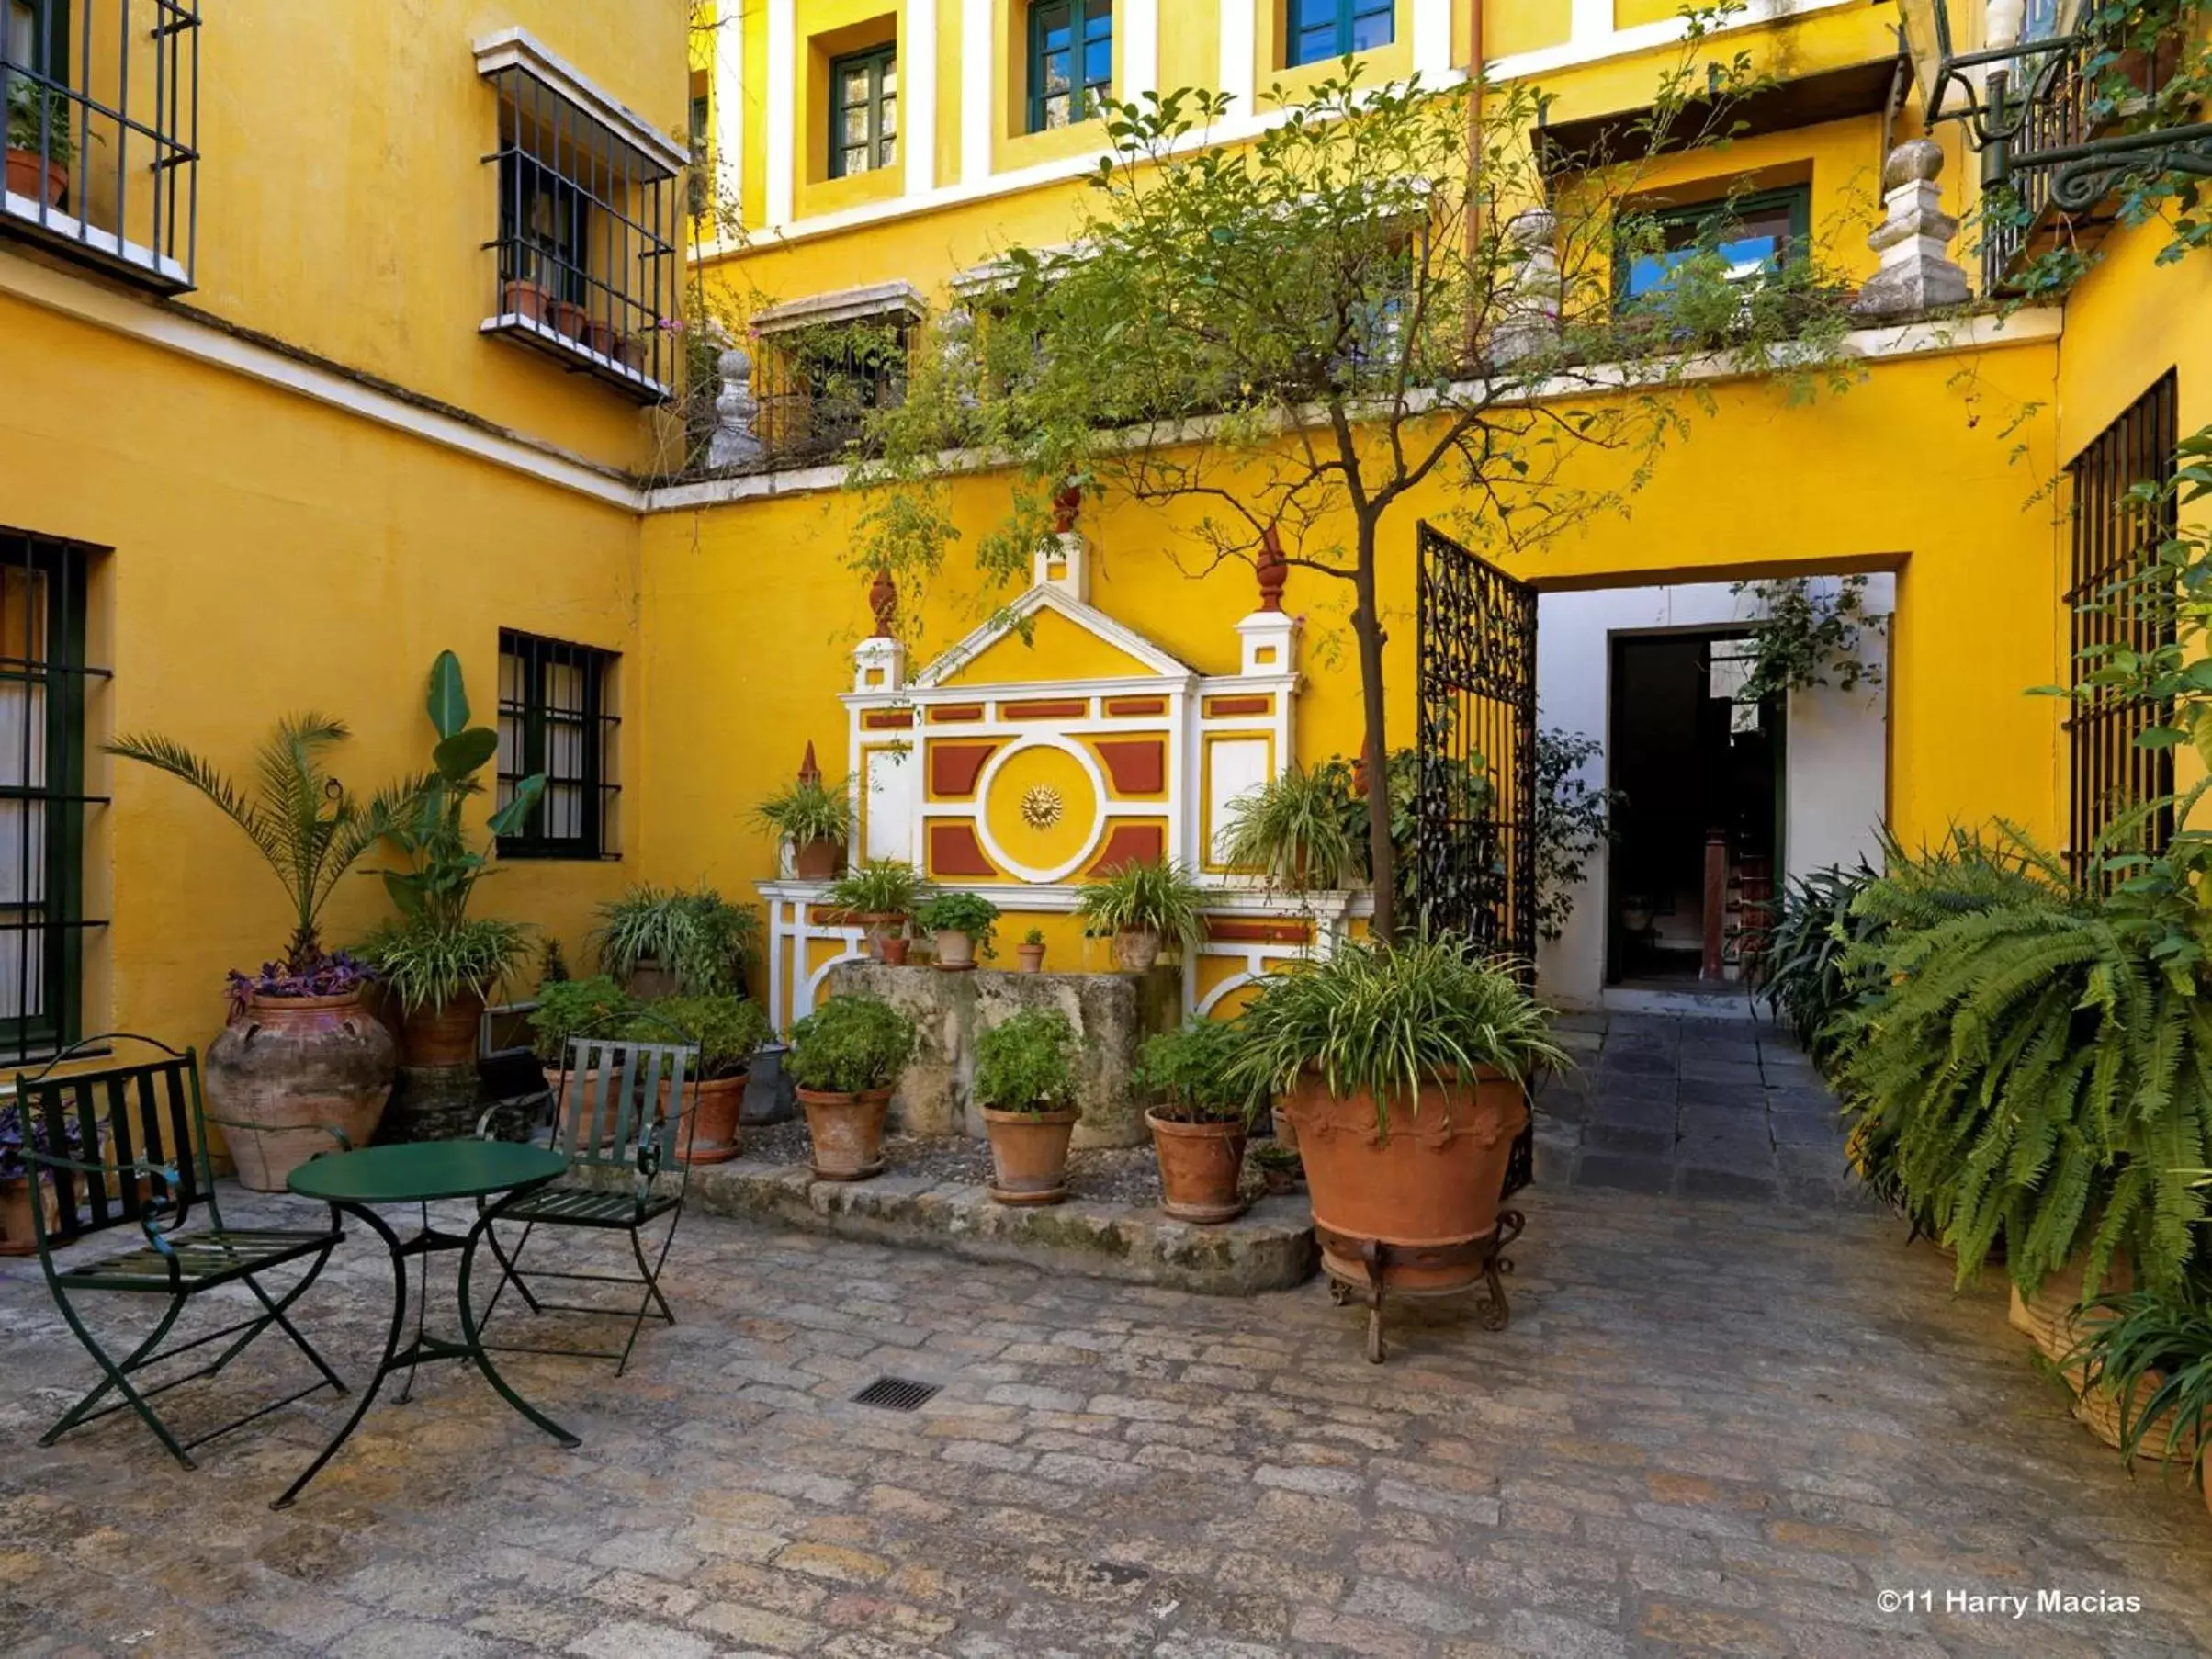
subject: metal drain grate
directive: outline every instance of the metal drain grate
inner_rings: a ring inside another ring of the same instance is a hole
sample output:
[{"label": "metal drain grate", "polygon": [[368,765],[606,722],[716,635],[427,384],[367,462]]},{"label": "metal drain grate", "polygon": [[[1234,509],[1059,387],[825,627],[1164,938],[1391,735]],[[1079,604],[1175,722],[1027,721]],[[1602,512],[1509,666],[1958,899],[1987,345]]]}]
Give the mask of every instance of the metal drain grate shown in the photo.
[{"label": "metal drain grate", "polygon": [[913,1411],[940,1393],[940,1385],[896,1377],[886,1376],[877,1378],[853,1397],[855,1403],[898,1411]]}]

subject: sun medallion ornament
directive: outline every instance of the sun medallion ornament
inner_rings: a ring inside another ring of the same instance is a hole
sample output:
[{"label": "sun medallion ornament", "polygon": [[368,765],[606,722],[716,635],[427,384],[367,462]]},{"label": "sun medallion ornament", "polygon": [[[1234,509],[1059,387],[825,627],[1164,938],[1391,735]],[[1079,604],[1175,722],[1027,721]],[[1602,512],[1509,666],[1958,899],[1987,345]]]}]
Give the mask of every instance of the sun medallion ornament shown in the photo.
[{"label": "sun medallion ornament", "polygon": [[1023,821],[1033,830],[1049,830],[1060,821],[1065,813],[1065,802],[1059,791],[1049,785],[1040,784],[1028,789],[1021,798],[1021,814]]}]

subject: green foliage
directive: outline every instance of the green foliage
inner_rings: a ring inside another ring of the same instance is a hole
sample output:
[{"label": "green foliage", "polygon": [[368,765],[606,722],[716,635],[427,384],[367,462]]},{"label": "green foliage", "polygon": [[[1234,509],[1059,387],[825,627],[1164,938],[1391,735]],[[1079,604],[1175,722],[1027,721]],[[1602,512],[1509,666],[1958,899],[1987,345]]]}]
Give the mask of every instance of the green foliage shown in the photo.
[{"label": "green foliage", "polygon": [[816,777],[800,780],[765,798],[755,809],[755,821],[773,837],[796,846],[821,841],[844,845],[850,839],[850,809],[844,786],[828,786]]},{"label": "green foliage", "polygon": [[852,994],[836,995],[794,1025],[786,1067],[797,1087],[809,1091],[847,1094],[890,1087],[911,1057],[917,1038],[913,1021],[880,999]]},{"label": "green foliage", "polygon": [[559,939],[549,938],[545,941],[541,960],[540,979],[541,985],[557,984],[570,980],[571,975]]},{"label": "green foliage", "polygon": [[1282,773],[1231,802],[1221,853],[1222,862],[1235,869],[1259,873],[1274,887],[1294,892],[1349,886],[1366,870],[1364,808],[1355,814],[1348,771],[1340,762],[1324,762],[1308,771],[1293,761]]},{"label": "green foliage", "polygon": [[747,957],[758,930],[758,918],[751,908],[734,905],[705,886],[688,890],[641,883],[600,908],[597,937],[601,966],[625,983],[648,961],[672,974],[681,990],[692,996],[720,996],[742,989]]},{"label": "green foliage", "polygon": [[871,859],[830,886],[824,898],[828,905],[856,915],[911,916],[925,894],[925,885],[913,866],[897,860]]},{"label": "green foliage", "polygon": [[1112,874],[1088,882],[1079,894],[1077,912],[1092,936],[1147,931],[1157,933],[1165,944],[1179,946],[1187,956],[1195,952],[1202,931],[1202,892],[1182,863],[1170,860],[1157,862],[1129,862]]},{"label": "green foliage", "polygon": [[1022,942],[1027,946],[1041,947],[1046,942],[1042,928],[1033,927],[1025,933]]},{"label": "green foliage", "polygon": [[[238,826],[285,887],[296,922],[285,959],[289,974],[309,975],[323,960],[318,924],[322,909],[343,875],[364,855],[381,832],[382,814],[348,792],[328,770],[326,753],[350,735],[344,724],[318,713],[286,716],[257,751],[254,789],[250,795],[205,759],[172,739],[152,734],[125,735],[107,746],[110,754],[148,765],[192,785]],[[404,797],[405,787],[386,793],[379,800]]]},{"label": "green foliage", "polygon": [[699,1078],[704,1081],[744,1076],[756,1051],[772,1039],[773,1030],[759,1004],[735,995],[710,994],[666,998],[652,1002],[628,1028],[627,1034],[639,1041],[666,1043],[680,1040],[699,1045]]},{"label": "green foliage", "polygon": [[[2205,1458],[2212,1450],[2212,1305],[2202,1282],[2191,1281],[2165,1292],[2139,1292],[2098,1299],[2082,1318],[2087,1335],[2067,1361],[2082,1365],[2084,1389],[2109,1388],[2116,1394],[2121,1431],[2121,1454],[2127,1462],[2148,1453],[2186,1459],[2191,1484],[2201,1484]],[[2134,1399],[2138,1383],[2151,1383],[2139,1404]]]},{"label": "green foliage", "polygon": [[1081,1052],[1081,1043],[1066,1013],[1058,1010],[1028,1009],[983,1032],[976,1040],[974,1093],[980,1105],[1004,1112],[1042,1112],[1065,1107],[1072,1101],[1075,1085],[1075,1064]]},{"label": "green foliage", "polygon": [[6,144],[43,155],[52,164],[65,168],[74,160],[77,151],[72,100],[58,87],[46,86],[17,74],[6,78]]},{"label": "green foliage", "polygon": [[466,918],[442,922],[426,914],[387,920],[359,946],[359,954],[377,968],[379,977],[407,1013],[424,1008],[442,1009],[468,994],[492,1000],[501,985],[514,974],[530,951],[530,929],[501,918]]},{"label": "green foliage", "polygon": [[1157,1096],[1160,1103],[1153,1109],[1162,1117],[1183,1122],[1248,1123],[1266,1107],[1267,1094],[1239,1069],[1248,1043],[1241,1021],[1201,1019],[1148,1038],[1141,1049],[1136,1083]]},{"label": "green foliage", "polygon": [[1741,695],[1748,701],[1834,683],[1845,693],[1881,683],[1881,668],[1863,656],[1865,635],[1882,632],[1887,620],[1866,610],[1867,575],[1845,576],[1832,593],[1805,577],[1733,583],[1732,592],[1754,594],[1764,611],[1752,628],[1753,667]]},{"label": "green foliage", "polygon": [[1832,1022],[1859,994],[1858,979],[1845,970],[1845,954],[1855,946],[1872,946],[1881,925],[1872,917],[1854,914],[1854,904],[1861,890],[1879,877],[1863,857],[1855,866],[1830,865],[1791,881],[1786,889],[1780,917],[1769,933],[1766,950],[1759,956],[1759,997],[1789,1026],[1799,1042],[1824,1066],[1833,1060],[1836,1037]]},{"label": "green foliage", "polygon": [[1309,1069],[1321,1073],[1334,1096],[1371,1093],[1384,1134],[1394,1111],[1415,1112],[1421,1082],[1471,1075],[1482,1065],[1524,1079],[1543,1066],[1564,1067],[1570,1062],[1549,1033],[1550,1011],[1534,1002],[1506,965],[1475,956],[1464,941],[1449,937],[1385,943],[1361,941],[1341,945],[1326,959],[1266,976],[1260,994],[1243,1017],[1250,1040],[1237,1074],[1258,1089],[1288,1093]]},{"label": "green foliage", "polygon": [[920,904],[913,914],[917,927],[927,932],[955,931],[970,934],[979,954],[988,955],[1000,912],[997,906],[979,895],[965,891],[944,891],[932,894]]},{"label": "green foliage", "polygon": [[529,1021],[535,1033],[533,1048],[541,1061],[555,1066],[566,1064],[568,1039],[579,1035],[613,1038],[627,1025],[640,1007],[608,975],[601,974],[583,979],[565,979],[542,985]]},{"label": "green foliage", "polygon": [[1603,747],[1596,739],[1550,728],[1539,733],[1536,744],[1534,818],[1538,931],[1542,939],[1554,942],[1563,935],[1588,859],[1609,836],[1611,814],[1625,803],[1625,793],[1589,784],[1581,770]]}]

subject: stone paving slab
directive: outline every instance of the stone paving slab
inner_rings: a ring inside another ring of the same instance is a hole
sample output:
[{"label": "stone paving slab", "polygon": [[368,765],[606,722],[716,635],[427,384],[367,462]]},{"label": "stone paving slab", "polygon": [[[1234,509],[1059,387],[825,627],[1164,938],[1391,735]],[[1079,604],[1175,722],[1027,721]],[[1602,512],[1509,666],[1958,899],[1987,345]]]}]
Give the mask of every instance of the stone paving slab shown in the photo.
[{"label": "stone paving slab", "polygon": [[[113,1419],[44,1450],[34,1436],[91,1378],[28,1263],[0,1263],[0,1653],[25,1655],[583,1655],[587,1659],[705,1659],[706,1654],[1258,1659],[1280,1653],[1413,1659],[1727,1653],[1825,1659],[2183,1654],[2212,1644],[2212,1521],[2193,1492],[2124,1472],[2031,1369],[1995,1286],[1953,1295],[1947,1262],[1875,1216],[1540,1186],[1528,1193],[1508,1330],[1484,1334],[1458,1301],[1394,1310],[1388,1366],[1365,1363],[1358,1312],[1333,1308],[1321,1287],[1226,1300],[694,1215],[677,1238],[667,1283],[683,1324],[647,1331],[632,1370],[516,1355],[508,1375],[584,1442],[564,1452],[451,1365],[423,1370],[412,1404],[384,1403],[295,1510],[265,1507],[336,1421],[328,1397],[280,1412],[205,1450],[198,1473],[176,1471],[136,1424]],[[390,1310],[385,1258],[356,1238],[301,1305],[302,1323],[341,1367],[358,1376]],[[300,1373],[271,1349],[271,1368],[170,1394],[180,1427],[216,1421]],[[2135,1611],[2003,1614],[1945,1608],[1946,1592],[2136,1597]],[[851,1396],[886,1372],[940,1385],[913,1415],[861,1407]],[[582,1320],[510,1326],[508,1339],[569,1338]],[[229,1195],[234,1223],[288,1208]]]}]

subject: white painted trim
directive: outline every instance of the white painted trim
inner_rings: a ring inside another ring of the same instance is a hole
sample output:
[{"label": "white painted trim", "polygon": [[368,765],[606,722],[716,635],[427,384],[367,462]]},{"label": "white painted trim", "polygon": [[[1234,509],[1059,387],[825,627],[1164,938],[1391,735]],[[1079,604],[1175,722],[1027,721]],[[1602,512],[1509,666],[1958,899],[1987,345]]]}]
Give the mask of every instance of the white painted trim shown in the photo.
[{"label": "white painted trim", "polygon": [[[998,866],[1029,884],[1062,883],[1083,867],[1094,854],[1112,818],[1131,815],[1127,803],[1117,806],[1103,772],[1089,751],[1071,738],[1056,732],[1036,731],[994,751],[977,779],[971,800],[956,803],[924,803],[920,817],[955,817],[969,820],[983,850]],[[1086,775],[1094,792],[1096,806],[1088,838],[1072,856],[1050,869],[1036,868],[1012,857],[999,844],[991,828],[988,807],[991,787],[1004,765],[1019,755],[1041,748],[1066,754]],[[1146,816],[1169,807],[1171,803],[1144,803]]]},{"label": "white painted trim", "polygon": [[7,191],[0,199],[6,217],[24,222],[73,244],[152,274],[186,290],[193,286],[191,276],[181,263],[98,226],[85,223],[43,201]]},{"label": "white painted trim", "polygon": [[1123,32],[1122,95],[1124,100],[1136,100],[1146,91],[1159,92],[1158,74],[1159,0],[1123,0],[1123,15],[1119,24]]},{"label": "white painted trim", "polygon": [[898,140],[904,168],[905,188],[908,194],[926,195],[935,186],[936,116],[939,55],[936,0],[905,0],[900,27],[904,34],[897,45],[899,77]]},{"label": "white painted trim", "polygon": [[688,153],[646,118],[629,107],[549,50],[526,30],[516,26],[475,41],[473,49],[478,73],[486,79],[512,68],[530,76],[604,126],[649,161],[660,163],[672,175],[688,164]]},{"label": "white painted trim", "polygon": [[796,0],[767,0],[767,94],[765,116],[765,224],[771,228],[786,225],[793,216],[796,188]]},{"label": "white painted trim", "polygon": [[[1686,38],[1687,23],[1678,17],[1622,29],[1613,28],[1613,0],[1574,0],[1570,37],[1564,43],[1497,58],[1486,65],[1486,73],[1493,80],[1522,78],[1676,44]],[[1810,14],[1856,3],[1859,0],[1745,0],[1710,32],[1712,37],[1772,23],[1792,21]]]},{"label": "white painted trim", "polygon": [[483,430],[225,332],[168,307],[148,304],[96,282],[11,253],[0,252],[0,293],[78,322],[272,387],[631,513],[646,512],[649,496],[615,471],[544,446]]},{"label": "white painted trim", "polygon": [[[992,177],[993,80],[1000,47],[995,37],[993,0],[963,0],[961,42],[962,73],[961,85],[959,189],[971,197],[985,194]],[[941,189],[921,199],[933,200],[948,194]],[[845,220],[850,214],[820,215],[819,219]]]},{"label": "white painted trim", "polygon": [[723,203],[733,205],[737,222],[743,223],[744,140],[747,124],[744,94],[745,10],[739,6],[717,9],[716,52],[712,70],[715,120],[715,152],[718,193]]},{"label": "white painted trim", "polygon": [[1412,55],[1414,71],[1426,84],[1446,75],[1451,71],[1452,0],[1414,0],[1412,25]]},{"label": "white painted trim", "polygon": [[921,291],[901,279],[812,295],[763,307],[752,314],[749,323],[755,335],[770,335],[807,326],[888,315],[919,319],[927,310]]},{"label": "white painted trim", "polygon": [[486,318],[480,324],[480,333],[489,336],[526,332],[542,339],[561,354],[598,367],[660,400],[672,395],[672,388],[644,374],[641,370],[592,348],[545,322],[510,311]]},{"label": "white painted trim", "polygon": [[[909,688],[911,701],[925,701],[919,694],[939,692],[938,701],[964,701],[983,694],[977,687],[949,688],[943,683],[988,648],[1013,631],[1013,625],[1044,608],[1055,611],[1071,623],[1128,654],[1163,678],[1185,682],[1195,678],[1195,671],[1111,616],[1053,586],[1033,585],[1006,608],[1001,616],[987,621],[922,670]],[[1085,680],[1066,683],[1068,695],[1078,694],[1073,687],[1097,685],[1106,682]],[[1033,694],[1034,686],[1017,689]]]},{"label": "white painted trim", "polygon": [[1220,7],[1220,53],[1218,75],[1218,88],[1231,98],[1230,118],[1249,118],[1256,112],[1257,7],[1247,0],[1229,0]]}]

